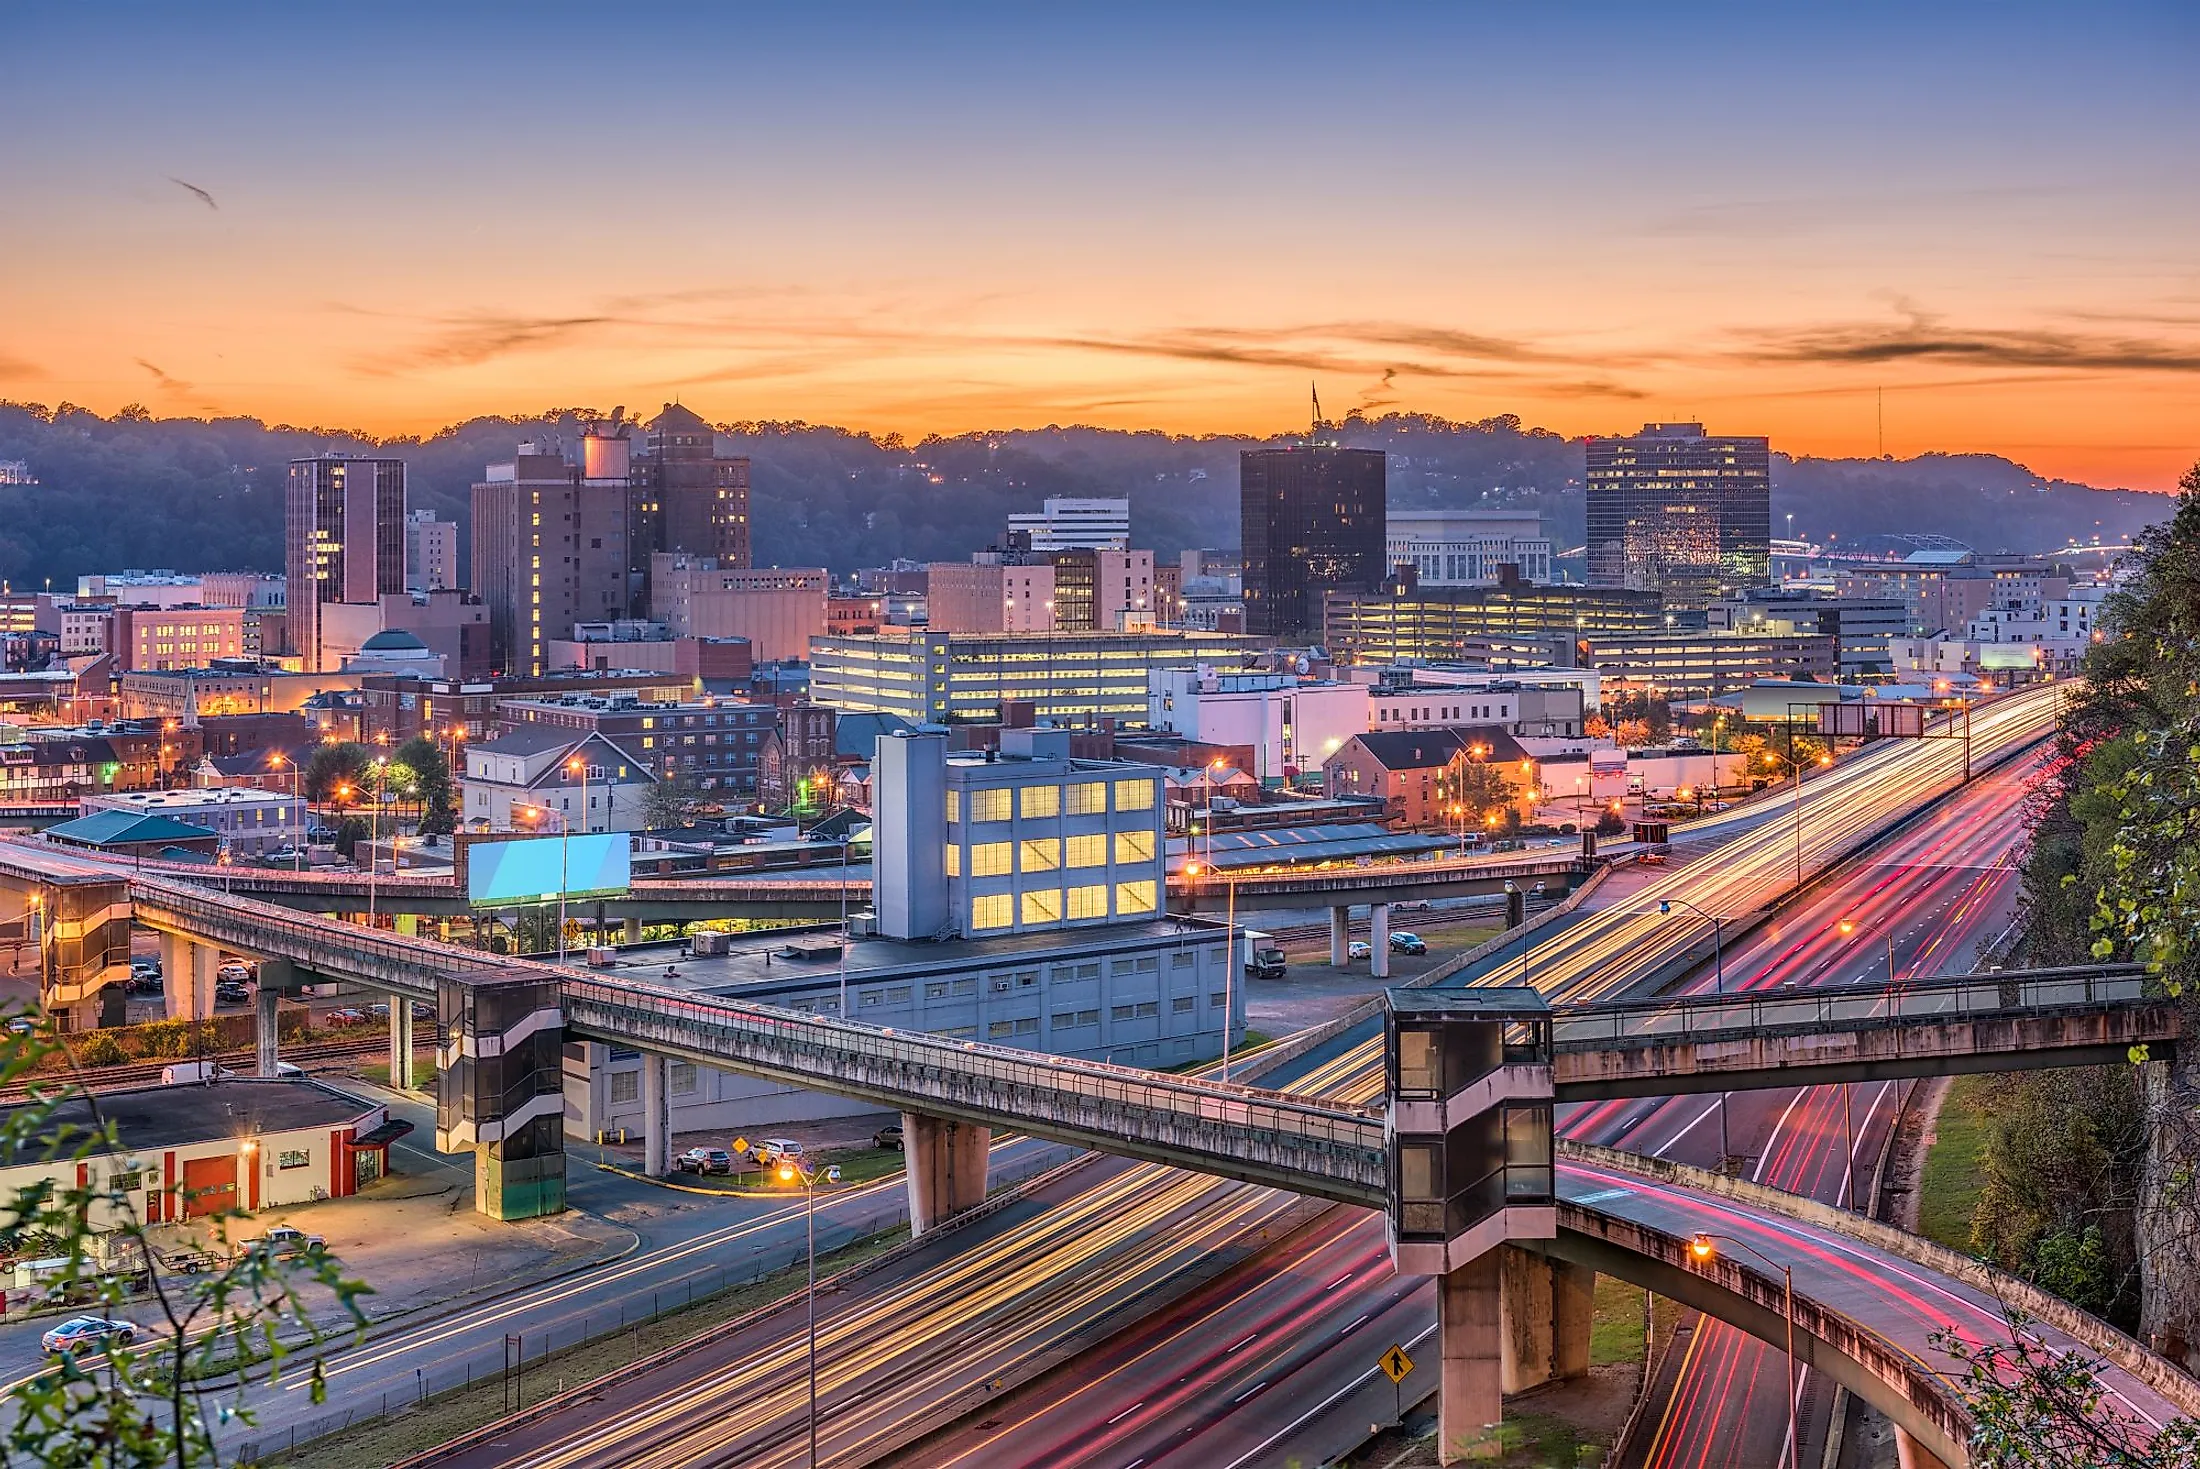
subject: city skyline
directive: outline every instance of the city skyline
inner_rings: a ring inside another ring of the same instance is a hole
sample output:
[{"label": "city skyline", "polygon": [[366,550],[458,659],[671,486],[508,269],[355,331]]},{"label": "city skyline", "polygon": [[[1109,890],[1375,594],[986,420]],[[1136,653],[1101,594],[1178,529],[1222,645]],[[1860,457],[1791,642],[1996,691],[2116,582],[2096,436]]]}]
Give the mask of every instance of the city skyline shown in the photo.
[{"label": "city skyline", "polygon": [[[25,17],[6,74],[41,143],[0,158],[0,185],[27,219],[1,292],[0,398],[409,432],[555,403],[705,401],[740,419],[800,419],[912,436],[1076,422],[1186,432],[1284,433],[1304,423],[1305,380],[1318,378],[1329,415],[1397,408],[1468,420],[1506,412],[1571,435],[1627,433],[1642,421],[1695,419],[1805,455],[1987,451],[2088,483],[2166,490],[2192,454],[2200,347],[2189,88],[2194,21],[2169,5],[2103,10],[2080,32],[2046,9],[1813,18],[1711,8],[1653,22],[1610,7],[1528,18],[1391,6],[1345,27],[1314,11],[1187,17],[842,14],[831,22],[641,14],[614,34],[555,9],[510,18],[376,17]],[[511,112],[512,99],[580,87],[616,105]],[[363,85],[327,90],[332,56]]]}]

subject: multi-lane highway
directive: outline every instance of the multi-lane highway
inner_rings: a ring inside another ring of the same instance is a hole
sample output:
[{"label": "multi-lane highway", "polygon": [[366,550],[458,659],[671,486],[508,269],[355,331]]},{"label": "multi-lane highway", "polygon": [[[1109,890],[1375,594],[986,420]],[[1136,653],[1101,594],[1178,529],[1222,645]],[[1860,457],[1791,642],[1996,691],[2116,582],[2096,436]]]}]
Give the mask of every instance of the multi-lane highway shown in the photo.
[{"label": "multi-lane highway", "polygon": [[[1679,895],[1711,912],[1750,913],[1793,883],[1796,844],[1808,872],[1960,775],[1962,751],[1943,741],[1876,749],[1806,785],[1799,818],[1789,804],[1765,802],[1716,820],[1709,835],[1737,837],[1676,869],[1649,871],[1607,886],[1606,902],[1541,935],[1525,957],[1532,981],[1570,995],[1615,993],[1683,959],[1708,934],[1655,910],[1660,893]],[[548,1418],[527,1430],[531,1447],[478,1461],[554,1464],[610,1463],[662,1441],[664,1428],[643,1406],[672,1407],[678,1417],[713,1425],[706,1442],[687,1440],[685,1463],[759,1463],[789,1441],[788,1405],[757,1387],[761,1361],[723,1374],[661,1382],[646,1379],[613,1385],[587,1410]],[[867,1291],[827,1315],[836,1357],[864,1361],[912,1357],[950,1364],[967,1379],[1018,1376],[1079,1323],[1053,1305],[1037,1317],[968,1335],[898,1324],[859,1329],[857,1315],[836,1328],[838,1311],[856,1312]],[[885,1443],[887,1428],[908,1415],[913,1401],[854,1376],[840,1377],[828,1396],[832,1436],[845,1446]],[[1371,1097],[1379,1088],[1372,1039],[1357,1033],[1302,1061],[1287,1085],[1351,1099]],[[1978,756],[2034,738],[2052,723],[2052,693],[2040,690],[1980,712],[1973,732]],[[1142,1423],[1175,1410],[1169,1400],[1110,1389],[1097,1419],[1077,1413],[1089,1431]],[[1032,1290],[1060,1290],[1079,1261],[1041,1257],[1020,1260],[1016,1275]],[[1143,1166],[1123,1172],[1128,1199],[1175,1187],[1181,1175]],[[1323,1290],[1341,1304],[1377,1287],[1372,1267]],[[1353,1325],[1350,1316],[1274,1334],[1272,1342],[1309,1341]],[[1245,1189],[1204,1181],[1205,1210],[1229,1209]],[[1227,1423],[1241,1414],[1218,1414],[1212,1392],[1183,1395],[1184,1408]],[[1257,1331],[1250,1342],[1219,1341],[1224,1356],[1252,1352],[1262,1345]],[[1236,1409],[1265,1397],[1269,1384],[1231,1394]],[[781,1370],[791,1370],[798,1356],[783,1342],[775,1351]],[[1296,1387],[1273,1401],[1301,1408],[1310,1400]],[[1150,1431],[1197,1439],[1175,1421]],[[1201,1340],[1225,1336],[1231,1323],[1223,1320]],[[1314,1254],[1311,1262],[1325,1269],[1333,1257]]]}]

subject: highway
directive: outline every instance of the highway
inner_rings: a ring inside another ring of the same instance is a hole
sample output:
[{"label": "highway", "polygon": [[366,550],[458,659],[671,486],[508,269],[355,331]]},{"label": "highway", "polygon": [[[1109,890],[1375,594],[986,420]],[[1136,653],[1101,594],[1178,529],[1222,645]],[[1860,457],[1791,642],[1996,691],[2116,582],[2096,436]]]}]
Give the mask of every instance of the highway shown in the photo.
[{"label": "highway", "polygon": [[[1712,911],[1750,912],[1793,883],[1792,809],[1762,801],[1709,822],[1713,835],[1749,836],[1670,869],[1642,869],[1611,889],[1604,907],[1579,915],[1530,947],[1529,970],[1537,984],[1569,992],[1616,993],[1679,959],[1708,932],[1654,912],[1657,894],[1668,890]],[[636,1380],[607,1389],[604,1401],[530,1425],[528,1442],[463,1462],[549,1464],[633,1462],[628,1450],[659,1441],[660,1429],[641,1425],[640,1404],[677,1402],[679,1413],[710,1424],[711,1453],[691,1439],[684,1450],[690,1463],[769,1463],[790,1430],[784,1408],[755,1390],[753,1379],[702,1379],[683,1371],[677,1381]],[[1800,833],[1806,867],[1845,848],[1872,826],[1961,774],[1961,751],[1944,742],[1880,747],[1806,785]],[[1078,1323],[1057,1318],[989,1332],[973,1345],[951,1335],[937,1346],[927,1334],[874,1337],[853,1330],[853,1316],[835,1338],[835,1355],[873,1361],[901,1355],[952,1362],[958,1373],[988,1379],[1044,1359],[1045,1347]],[[1378,1091],[1373,1041],[1356,1033],[1302,1061],[1298,1074],[1270,1080],[1351,1100],[1370,1098]],[[833,1441],[849,1447],[882,1440],[886,1428],[952,1386],[935,1382],[927,1396],[909,1398],[851,1380],[831,1413]],[[2052,723],[2052,691],[2038,691],[1979,713],[1975,732],[1978,754],[2034,738]],[[1136,1189],[1173,1189],[1179,1174],[1141,1165],[1120,1176]],[[1093,1430],[1149,1398],[1111,1390]],[[1210,1210],[1229,1209],[1245,1187],[1201,1182]],[[1032,1281],[1060,1289],[1068,1262],[1039,1258]],[[783,1341],[778,1350],[782,1370],[793,1371],[796,1356]],[[1360,1281],[1340,1284],[1335,1299],[1349,1301]],[[1318,1328],[1278,1334],[1320,1340]],[[1195,1399],[1211,1415],[1214,1395],[1202,1391]],[[1334,1323],[1341,1330],[1365,1307],[1357,1306]],[[1296,1389],[1277,1403],[1309,1401]]]}]

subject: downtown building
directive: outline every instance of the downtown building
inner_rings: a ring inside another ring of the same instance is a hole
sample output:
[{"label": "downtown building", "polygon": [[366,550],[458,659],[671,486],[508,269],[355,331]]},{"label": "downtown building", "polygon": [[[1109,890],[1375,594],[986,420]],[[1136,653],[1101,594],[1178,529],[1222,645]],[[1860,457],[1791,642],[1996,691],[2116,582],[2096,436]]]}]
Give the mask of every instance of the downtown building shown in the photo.
[{"label": "downtown building", "polygon": [[1377,592],[1329,592],[1324,599],[1322,636],[1325,647],[1340,664],[1503,662],[1492,655],[1501,648],[1521,649],[1520,660],[1533,664],[1573,662],[1567,654],[1574,642],[1589,635],[1651,633],[1665,627],[1661,596],[1652,591],[1567,585],[1531,585],[1507,579],[1494,586],[1422,587],[1409,569],[1401,568],[1388,586]]},{"label": "downtown building", "polygon": [[1590,440],[1587,446],[1586,514],[1588,582],[1591,586],[1659,592],[1669,610],[1694,611],[1770,581],[1770,490],[1768,441],[1762,437],[1706,435],[1699,423],[1651,423],[1638,435]]},{"label": "downtown building", "polygon": [[321,607],[331,603],[368,603],[406,590],[406,468],[402,459],[331,454],[290,460],[286,485],[286,552],[287,632],[290,645],[305,661],[307,672],[325,672],[320,649]]},{"label": "downtown building", "polygon": [[662,621],[666,611],[655,602],[653,556],[673,553],[709,561],[723,571],[745,569],[752,565],[752,531],[750,517],[750,460],[746,457],[719,454],[715,428],[694,411],[672,402],[647,424],[642,453],[629,455],[627,429],[614,420],[593,427],[584,443],[584,455],[602,455],[588,461],[589,474],[622,477],[630,484],[631,512],[630,574],[640,585],[636,606],[645,605]]},{"label": "downtown building", "polygon": [[811,699],[847,711],[895,714],[915,724],[990,723],[1001,720],[1004,704],[1029,702],[1036,718],[1062,725],[1093,725],[1109,718],[1134,725],[1147,719],[1150,680],[1157,671],[1213,665],[1233,668],[1253,646],[1245,638],[1181,630],[1130,633],[948,634],[917,629],[908,634],[816,638],[811,642]]},{"label": "downtown building", "polygon": [[1309,642],[1322,635],[1324,593],[1373,591],[1385,576],[1387,467],[1383,451],[1309,443],[1242,451],[1240,458],[1240,496],[1245,630],[1250,635],[1287,643]]},{"label": "downtown building", "polygon": [[504,674],[536,678],[550,670],[552,642],[571,638],[575,624],[614,621],[627,617],[631,537],[628,482],[623,472],[596,477],[596,468],[624,469],[587,457],[577,466],[546,444],[522,443],[512,461],[488,466],[484,479],[472,487],[472,587],[487,609],[494,663]]}]

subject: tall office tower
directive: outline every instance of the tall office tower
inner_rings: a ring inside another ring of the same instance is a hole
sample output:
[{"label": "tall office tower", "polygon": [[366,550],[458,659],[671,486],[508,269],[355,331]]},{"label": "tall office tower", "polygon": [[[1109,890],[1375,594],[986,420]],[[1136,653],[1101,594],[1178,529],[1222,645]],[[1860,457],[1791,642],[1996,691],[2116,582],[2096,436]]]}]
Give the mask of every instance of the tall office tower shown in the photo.
[{"label": "tall office tower", "polygon": [[403,460],[331,454],[289,462],[286,497],[286,556],[289,644],[304,657],[309,672],[327,671],[320,667],[320,606],[336,602],[373,603],[385,594],[405,592],[405,464]]},{"label": "tall office tower", "polygon": [[407,589],[420,593],[457,587],[458,525],[454,522],[437,521],[433,511],[408,511],[405,523]]},{"label": "tall office tower", "polygon": [[546,672],[550,641],[572,638],[575,623],[617,620],[627,615],[630,554],[628,484],[624,478],[589,479],[584,468],[536,444],[521,444],[513,462],[488,465],[484,481],[472,486],[472,589],[487,605],[496,665],[508,675],[534,677]]},{"label": "tall office tower", "polygon": [[629,471],[633,504],[630,572],[645,589],[653,553],[678,553],[711,560],[722,570],[745,569],[753,564],[749,512],[750,461],[744,456],[719,456],[713,427],[689,408],[668,403],[648,426],[643,453],[632,457]]},{"label": "tall office tower", "polygon": [[1387,470],[1385,452],[1315,443],[1241,452],[1241,530],[1244,562],[1243,587],[1247,633],[1290,642],[1319,638],[1325,590],[1373,591],[1385,576]]},{"label": "tall office tower", "polygon": [[1769,581],[1770,497],[1768,441],[1763,437],[1706,436],[1700,423],[1650,423],[1636,436],[1590,440],[1587,447],[1586,503],[1588,584],[1659,591],[1669,610],[1693,610]]}]

